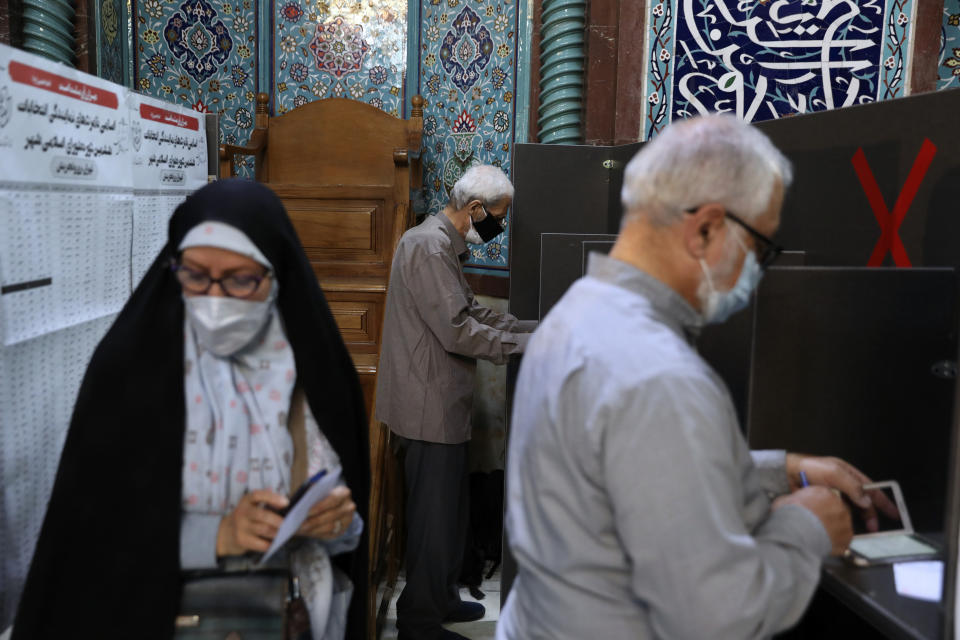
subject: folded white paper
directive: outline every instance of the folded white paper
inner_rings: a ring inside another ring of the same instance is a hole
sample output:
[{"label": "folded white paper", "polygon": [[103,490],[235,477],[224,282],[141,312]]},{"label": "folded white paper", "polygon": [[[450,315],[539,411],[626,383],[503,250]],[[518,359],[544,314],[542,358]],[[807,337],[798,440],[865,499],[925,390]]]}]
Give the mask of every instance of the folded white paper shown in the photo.
[{"label": "folded white paper", "polygon": [[295,534],[307,517],[311,508],[318,502],[325,498],[337,485],[340,479],[341,469],[337,467],[330,471],[311,486],[303,496],[289,511],[283,521],[270,547],[261,560],[262,565]]}]

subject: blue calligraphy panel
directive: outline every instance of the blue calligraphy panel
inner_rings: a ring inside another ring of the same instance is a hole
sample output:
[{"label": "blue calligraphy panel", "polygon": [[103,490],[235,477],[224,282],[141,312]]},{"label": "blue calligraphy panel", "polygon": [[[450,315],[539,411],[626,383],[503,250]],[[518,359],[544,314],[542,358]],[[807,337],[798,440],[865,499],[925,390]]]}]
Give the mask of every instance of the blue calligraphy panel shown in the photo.
[{"label": "blue calligraphy panel", "polygon": [[712,112],[731,112],[751,122],[854,105],[903,95],[906,72],[907,37],[914,3],[910,0],[675,0],[653,4],[648,20],[649,35],[646,119],[644,127],[648,138],[661,130],[671,119]]},{"label": "blue calligraphy panel", "polygon": [[731,111],[751,121],[800,112],[815,111],[873,101],[877,96],[884,13],[883,7],[876,4],[860,7],[851,2],[800,3],[796,2],[742,3],[726,0],[680,0],[678,8],[676,36],[684,49],[675,66],[673,117],[685,117],[697,113]]}]

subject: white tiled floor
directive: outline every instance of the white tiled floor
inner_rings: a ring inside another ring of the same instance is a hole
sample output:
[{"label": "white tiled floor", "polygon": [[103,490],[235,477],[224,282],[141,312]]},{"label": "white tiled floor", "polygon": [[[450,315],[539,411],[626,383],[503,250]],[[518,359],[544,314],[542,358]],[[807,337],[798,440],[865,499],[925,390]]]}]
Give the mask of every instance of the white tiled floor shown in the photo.
[{"label": "white tiled floor", "polygon": [[[498,570],[489,580],[485,580],[480,587],[485,596],[482,600],[477,600],[472,597],[467,589],[463,588],[460,592],[462,600],[479,602],[486,608],[486,614],[482,619],[472,622],[443,625],[447,628],[473,640],[492,640],[495,636],[495,630],[500,611],[500,573]],[[395,640],[397,636],[396,619],[396,601],[403,588],[404,583],[402,575],[398,580],[388,611],[381,640]]]}]

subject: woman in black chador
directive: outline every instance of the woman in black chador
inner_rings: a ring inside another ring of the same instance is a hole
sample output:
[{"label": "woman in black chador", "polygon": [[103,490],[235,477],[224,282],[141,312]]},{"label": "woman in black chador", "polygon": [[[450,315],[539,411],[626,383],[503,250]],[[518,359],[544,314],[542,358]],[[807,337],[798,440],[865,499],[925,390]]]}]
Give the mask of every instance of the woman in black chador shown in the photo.
[{"label": "woman in black chador", "polygon": [[73,637],[122,638],[171,638],[180,604],[182,569],[224,568],[253,552],[266,551],[281,519],[270,507],[279,510],[302,480],[322,469],[342,468],[342,484],[314,506],[295,540],[279,557],[299,580],[314,639],[365,638],[367,543],[363,530],[369,487],[369,459],[363,401],[354,368],[313,273],[281,202],[269,189],[252,181],[218,181],[197,191],[178,207],[170,221],[168,242],[93,355],[79,393],[46,516],[14,624],[13,640]]}]

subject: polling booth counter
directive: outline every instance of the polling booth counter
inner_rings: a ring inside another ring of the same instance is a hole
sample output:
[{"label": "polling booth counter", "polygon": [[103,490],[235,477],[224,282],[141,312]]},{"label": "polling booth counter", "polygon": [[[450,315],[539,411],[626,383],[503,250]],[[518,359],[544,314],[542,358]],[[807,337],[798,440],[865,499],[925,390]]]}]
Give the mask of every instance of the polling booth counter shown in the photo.
[{"label": "polling booth counter", "polygon": [[[750,307],[722,325],[708,327],[697,342],[699,351],[727,382],[751,448],[776,448],[845,458],[876,480],[898,480],[916,533],[933,543],[946,567],[943,594],[930,602],[899,593],[892,563],[860,568],[837,558],[826,562],[820,589],[802,623],[785,637],[803,638],[835,637],[954,638],[958,526],[956,405],[958,344],[958,269],[960,262],[960,124],[953,115],[960,109],[960,89],[765,122],[758,125],[793,162],[795,179],[787,195],[776,240],[788,250],[776,267],[767,271]],[[643,145],[639,143],[614,147],[517,145],[513,165],[516,191],[512,220],[510,311],[522,319],[541,319],[585,270],[589,251],[608,252],[615,240],[621,216],[620,195],[625,164]],[[516,570],[511,558],[504,557],[504,597]],[[519,364],[513,361],[508,376],[508,399]]]}]

